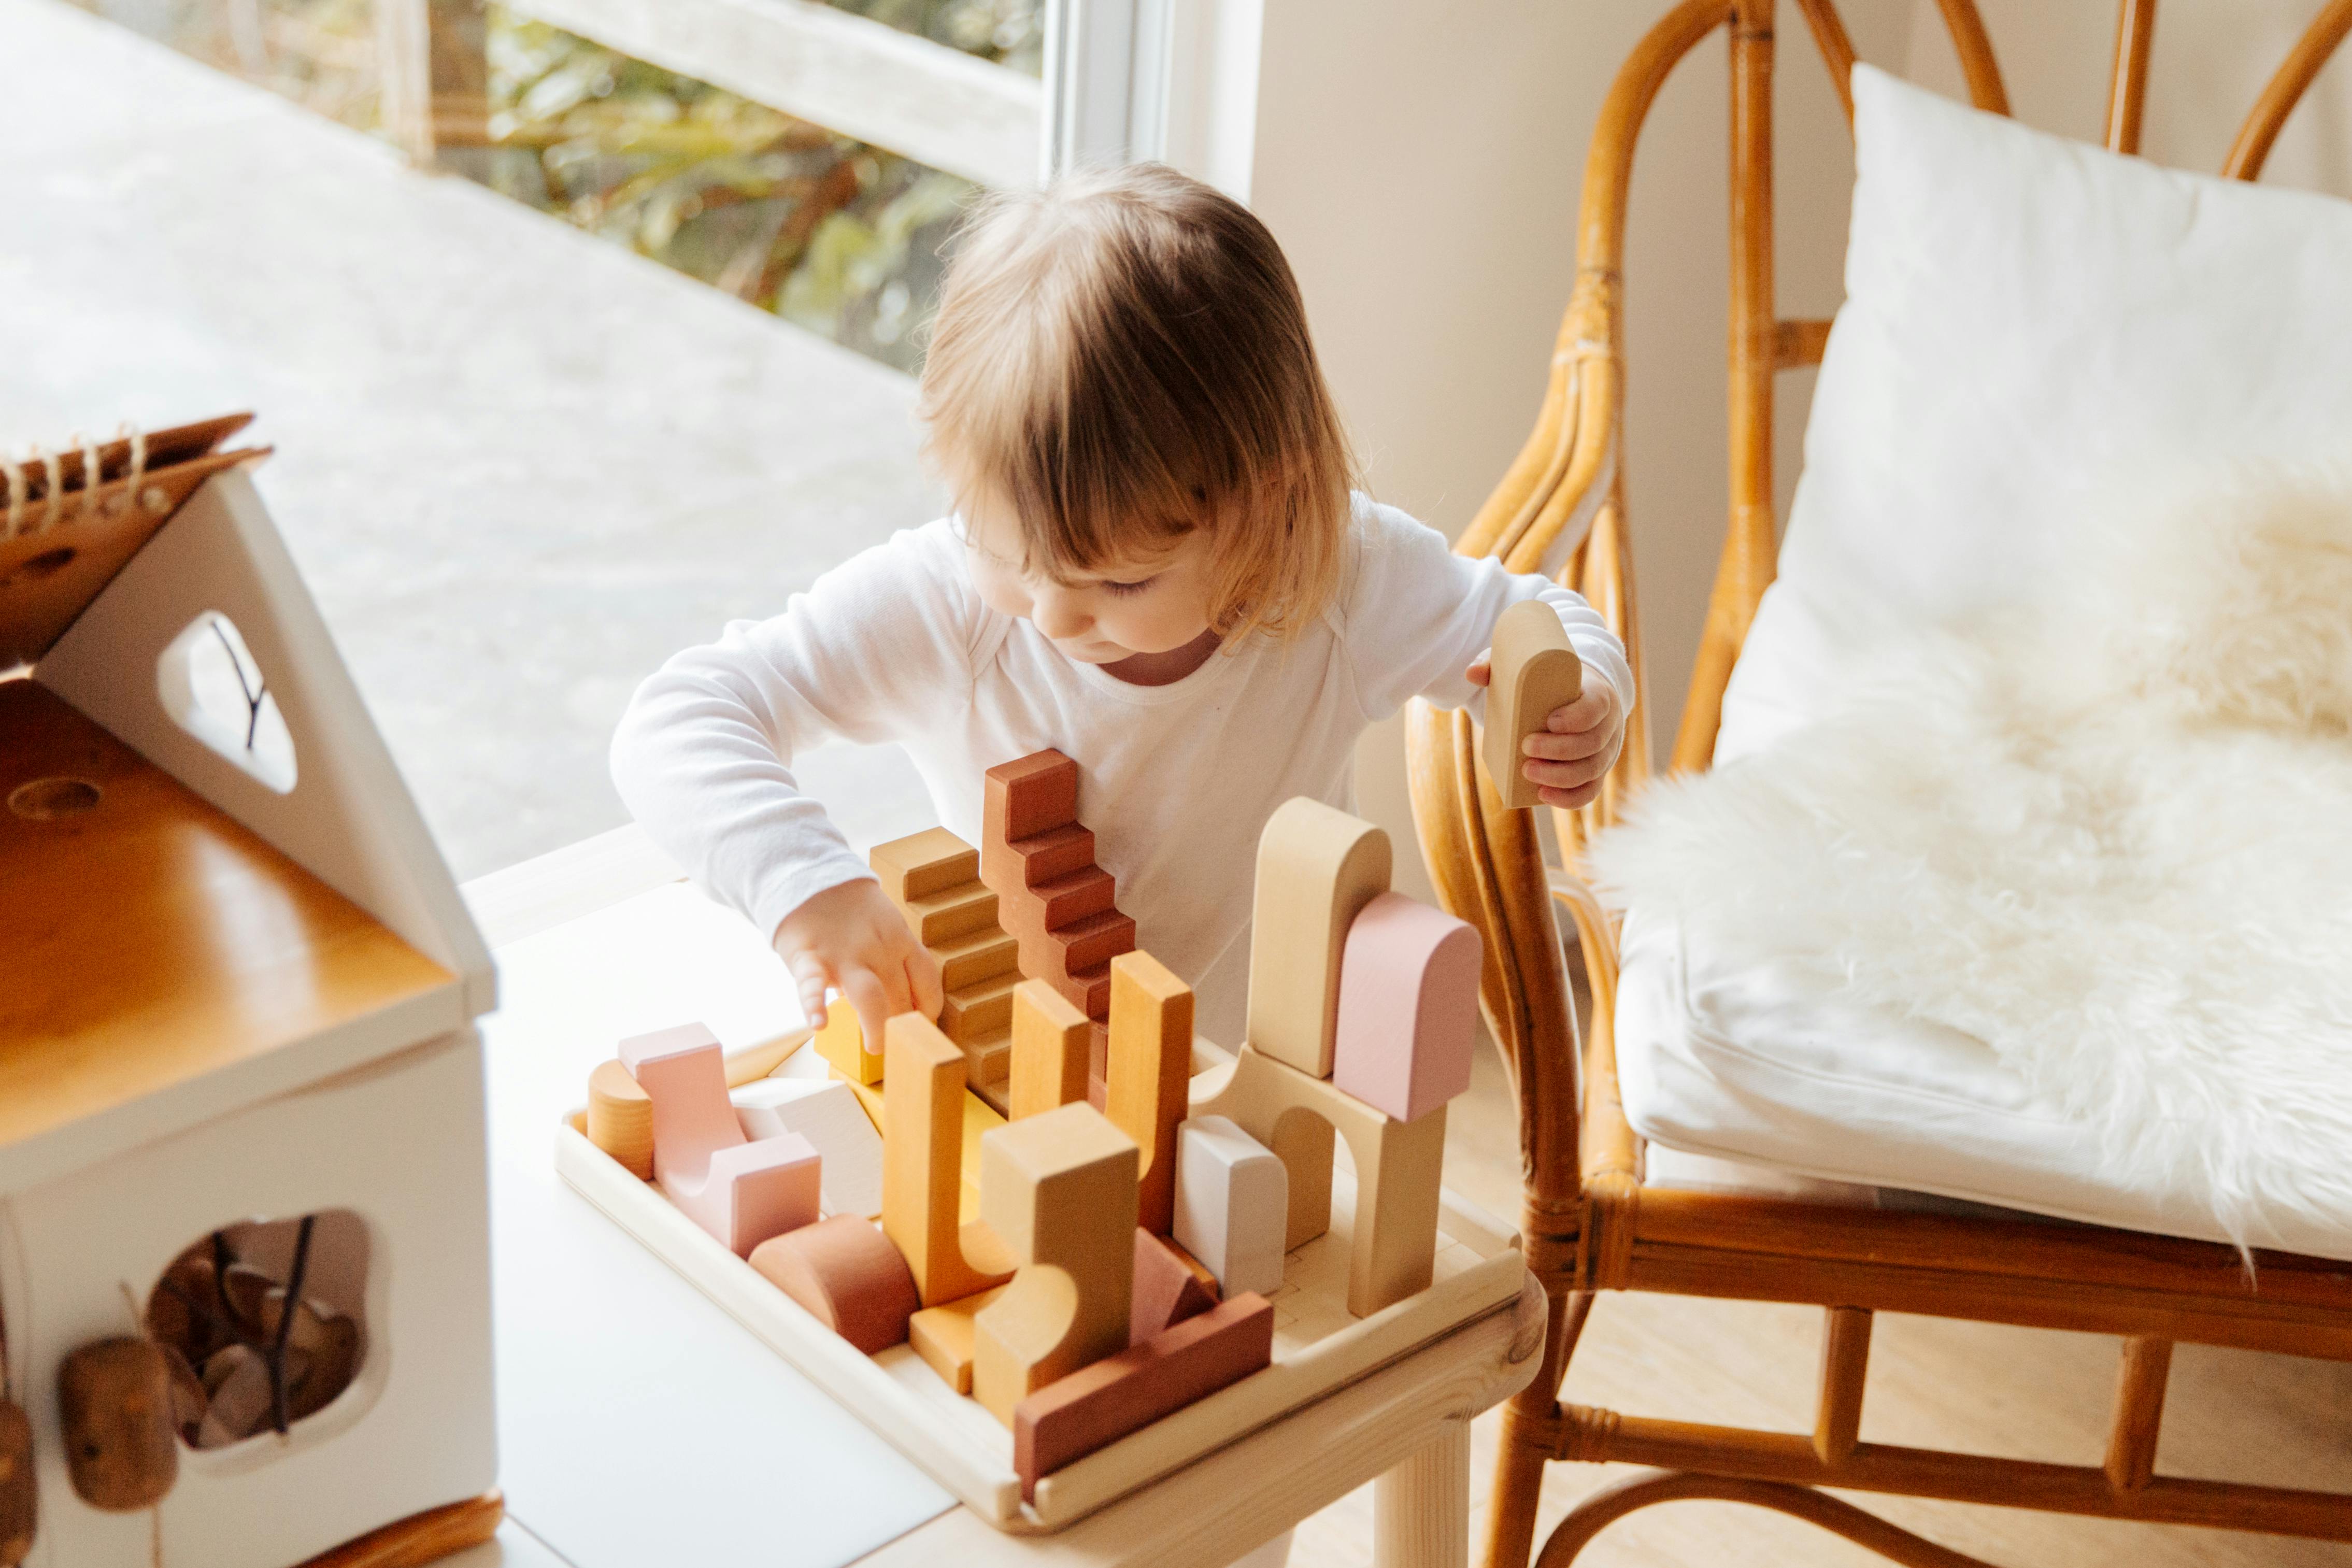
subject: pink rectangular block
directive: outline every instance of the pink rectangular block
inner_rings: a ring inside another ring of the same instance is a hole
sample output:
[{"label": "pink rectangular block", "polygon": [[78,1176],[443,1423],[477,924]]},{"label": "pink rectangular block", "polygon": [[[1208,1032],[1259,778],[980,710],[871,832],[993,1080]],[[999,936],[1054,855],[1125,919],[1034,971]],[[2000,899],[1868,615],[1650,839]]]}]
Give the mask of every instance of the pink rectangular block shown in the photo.
[{"label": "pink rectangular block", "polygon": [[728,1093],[721,1047],[707,1027],[696,1023],[621,1041],[618,1056],[652,1101],[656,1180],[676,1206],[742,1257],[775,1235],[814,1222],[818,1217],[821,1164],[815,1149],[800,1134],[790,1133],[748,1142]]},{"label": "pink rectangular block", "polygon": [[1399,1121],[1415,1121],[1469,1088],[1483,945],[1475,927],[1396,892],[1387,892],[1371,899],[1349,927],[1342,957],[1332,1075],[1335,1088]]}]

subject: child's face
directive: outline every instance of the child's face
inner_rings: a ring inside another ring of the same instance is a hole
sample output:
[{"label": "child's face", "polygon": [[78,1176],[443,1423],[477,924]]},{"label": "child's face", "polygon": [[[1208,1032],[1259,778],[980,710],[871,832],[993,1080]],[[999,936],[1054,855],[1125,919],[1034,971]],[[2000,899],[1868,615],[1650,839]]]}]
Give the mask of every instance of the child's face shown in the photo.
[{"label": "child's face", "polygon": [[1079,662],[1109,666],[1139,654],[1165,653],[1192,644],[1210,628],[1209,539],[1198,529],[1162,551],[1120,559],[1080,578],[1064,582],[1024,573],[1018,527],[983,505],[968,504],[962,509],[970,571],[982,601],[1002,613],[1029,620],[1066,656]]}]

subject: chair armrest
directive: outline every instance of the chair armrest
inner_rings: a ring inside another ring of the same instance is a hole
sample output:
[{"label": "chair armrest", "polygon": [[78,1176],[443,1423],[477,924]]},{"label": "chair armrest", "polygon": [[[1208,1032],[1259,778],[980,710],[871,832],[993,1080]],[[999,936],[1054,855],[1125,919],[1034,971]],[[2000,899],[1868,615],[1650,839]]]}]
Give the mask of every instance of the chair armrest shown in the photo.
[{"label": "chair armrest", "polygon": [[1587,1190],[1640,1181],[1641,1142],[1625,1117],[1619,1093],[1612,1028],[1620,971],[1617,926],[1589,885],[1572,872],[1554,868],[1547,876],[1553,898],[1565,907],[1578,931],[1580,952],[1592,1001],[1592,1021],[1583,1049],[1580,1163],[1582,1183]]}]

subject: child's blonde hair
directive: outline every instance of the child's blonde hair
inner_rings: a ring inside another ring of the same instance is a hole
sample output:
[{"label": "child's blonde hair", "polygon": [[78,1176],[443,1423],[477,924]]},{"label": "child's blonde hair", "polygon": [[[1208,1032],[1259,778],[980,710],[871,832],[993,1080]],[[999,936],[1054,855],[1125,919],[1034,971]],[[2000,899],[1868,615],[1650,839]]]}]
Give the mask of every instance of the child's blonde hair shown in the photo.
[{"label": "child's blonde hair", "polygon": [[920,387],[927,451],[962,498],[984,497],[1019,520],[1028,569],[1064,578],[1167,546],[1200,527],[1212,531],[1212,626],[1223,634],[1294,635],[1318,616],[1335,592],[1344,558],[1355,463],[1320,372],[1296,280],[1266,226],[1231,197],[1161,164],[1071,174],[1041,191],[992,195],[968,218],[946,277]]}]

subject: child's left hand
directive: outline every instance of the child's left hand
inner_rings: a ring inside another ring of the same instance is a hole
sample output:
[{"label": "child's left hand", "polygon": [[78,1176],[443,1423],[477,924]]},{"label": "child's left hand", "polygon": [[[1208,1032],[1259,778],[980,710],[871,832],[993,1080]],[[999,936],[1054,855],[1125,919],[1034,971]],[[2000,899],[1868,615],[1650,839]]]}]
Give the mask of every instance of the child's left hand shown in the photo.
[{"label": "child's left hand", "polygon": [[[1542,804],[1573,810],[1589,805],[1599,795],[1602,780],[1621,752],[1624,732],[1624,707],[1608,679],[1588,668],[1581,692],[1575,701],[1551,710],[1545,730],[1527,736],[1523,742],[1525,777],[1538,785]],[[1487,686],[1491,678],[1490,659],[1484,655],[1465,669],[1465,676],[1474,685]]]}]

